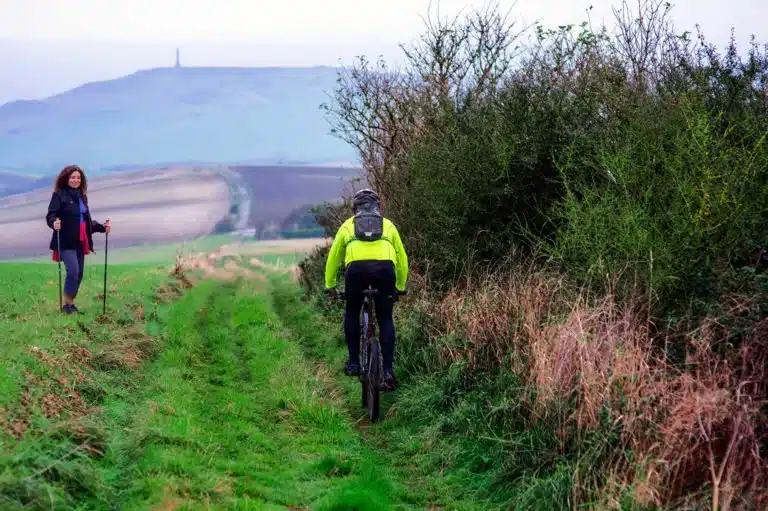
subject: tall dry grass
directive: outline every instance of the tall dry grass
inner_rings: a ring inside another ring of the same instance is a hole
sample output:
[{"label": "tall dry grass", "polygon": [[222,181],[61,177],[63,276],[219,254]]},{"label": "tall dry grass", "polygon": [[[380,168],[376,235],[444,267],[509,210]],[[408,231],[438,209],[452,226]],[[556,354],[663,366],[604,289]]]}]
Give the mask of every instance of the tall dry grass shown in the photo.
[{"label": "tall dry grass", "polygon": [[[742,340],[738,349],[713,349],[729,338],[727,326],[710,318],[684,336],[686,361],[678,367],[667,360],[664,343],[654,342],[654,328],[648,318],[648,301],[639,296],[621,305],[611,294],[592,298],[569,286],[563,278],[527,265],[514,270],[470,280],[435,303],[431,301],[427,281],[417,275],[412,281],[413,297],[409,306],[418,308],[433,320],[432,343],[448,336],[466,341],[459,344],[442,343],[438,350],[447,362],[463,361],[478,378],[504,366],[525,380],[531,392],[525,393],[531,421],[544,422],[556,431],[563,445],[581,445],[597,431],[619,430],[619,439],[599,467],[589,466],[587,471],[606,475],[595,488],[595,478],[583,473],[574,474],[573,497],[576,503],[597,496],[603,506],[617,508],[623,495],[630,494],[640,505],[702,508],[704,504],[714,510],[765,508],[768,503],[768,461],[764,450],[768,447],[768,319],[761,319]],[[755,304],[741,297],[731,310],[736,315]]]}]

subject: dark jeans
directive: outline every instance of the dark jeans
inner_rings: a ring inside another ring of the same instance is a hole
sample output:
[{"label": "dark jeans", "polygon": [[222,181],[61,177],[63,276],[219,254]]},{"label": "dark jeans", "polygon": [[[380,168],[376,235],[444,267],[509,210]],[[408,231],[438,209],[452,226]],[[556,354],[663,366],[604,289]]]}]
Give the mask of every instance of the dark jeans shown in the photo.
[{"label": "dark jeans", "polygon": [[84,254],[82,248],[78,247],[77,249],[62,250],[61,259],[66,267],[66,277],[64,287],[64,293],[73,298],[77,295],[83,277],[84,261]]},{"label": "dark jeans", "polygon": [[361,327],[360,320],[364,296],[362,292],[370,284],[380,292],[374,299],[375,312],[378,324],[380,342],[382,346],[383,366],[385,370],[392,369],[395,345],[395,329],[392,315],[396,286],[395,266],[389,261],[357,261],[350,264],[345,275],[345,302],[344,331],[348,349],[350,362],[358,362],[359,358]]}]

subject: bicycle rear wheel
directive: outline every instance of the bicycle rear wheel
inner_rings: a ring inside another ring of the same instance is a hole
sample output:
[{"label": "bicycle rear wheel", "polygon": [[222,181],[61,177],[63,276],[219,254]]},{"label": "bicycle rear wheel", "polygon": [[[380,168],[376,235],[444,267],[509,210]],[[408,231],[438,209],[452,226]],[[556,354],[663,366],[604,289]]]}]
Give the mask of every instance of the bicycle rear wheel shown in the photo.
[{"label": "bicycle rear wheel", "polygon": [[361,327],[360,344],[359,378],[361,383],[361,395],[362,407],[365,408],[368,406],[368,381],[367,372],[369,356],[368,351],[368,344],[366,341],[368,333],[368,322],[369,320],[367,312],[364,311],[362,315]]},{"label": "bicycle rear wheel", "polygon": [[366,346],[366,342],[363,342],[361,348],[361,356],[360,373],[359,378],[361,382],[362,392],[362,407],[368,407],[368,376],[367,372],[368,362],[369,357],[368,354],[368,350]]},{"label": "bicycle rear wheel", "polygon": [[365,386],[367,387],[367,395],[365,399],[367,400],[368,415],[371,422],[377,422],[380,414],[380,384],[381,380],[380,361],[380,351],[379,344],[375,338],[370,338],[367,342],[369,347],[365,373],[368,381]]}]

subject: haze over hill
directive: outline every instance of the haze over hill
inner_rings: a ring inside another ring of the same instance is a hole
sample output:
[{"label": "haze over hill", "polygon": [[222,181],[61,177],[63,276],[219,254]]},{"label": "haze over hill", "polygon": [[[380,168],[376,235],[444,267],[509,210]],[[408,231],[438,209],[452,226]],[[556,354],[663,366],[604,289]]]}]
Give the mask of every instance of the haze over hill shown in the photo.
[{"label": "haze over hill", "polygon": [[329,134],[329,127],[319,107],[333,88],[338,69],[331,67],[180,67],[146,69],[114,80],[92,82],[40,101],[14,101],[0,107],[0,170],[11,169],[24,174],[49,174],[74,161],[93,170],[130,165],[144,166],[184,162],[215,162],[261,164],[297,163],[316,164],[353,160],[354,154],[348,146]]}]

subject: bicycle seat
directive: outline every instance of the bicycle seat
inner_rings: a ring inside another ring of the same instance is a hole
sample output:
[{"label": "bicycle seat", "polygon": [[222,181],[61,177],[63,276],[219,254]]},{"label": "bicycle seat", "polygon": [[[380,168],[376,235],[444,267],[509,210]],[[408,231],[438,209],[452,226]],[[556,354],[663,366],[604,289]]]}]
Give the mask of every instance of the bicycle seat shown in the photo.
[{"label": "bicycle seat", "polygon": [[373,296],[378,294],[379,293],[378,289],[370,288],[363,290],[364,297],[365,296]]}]

